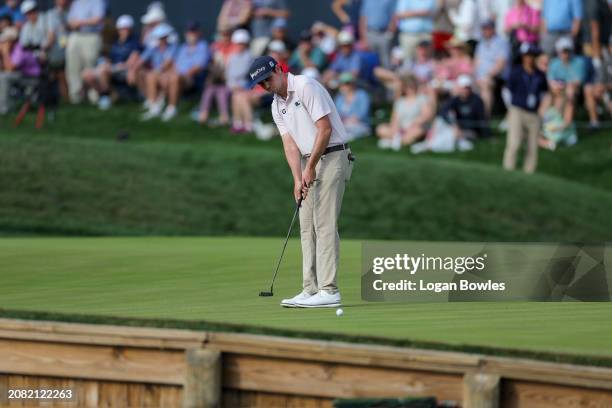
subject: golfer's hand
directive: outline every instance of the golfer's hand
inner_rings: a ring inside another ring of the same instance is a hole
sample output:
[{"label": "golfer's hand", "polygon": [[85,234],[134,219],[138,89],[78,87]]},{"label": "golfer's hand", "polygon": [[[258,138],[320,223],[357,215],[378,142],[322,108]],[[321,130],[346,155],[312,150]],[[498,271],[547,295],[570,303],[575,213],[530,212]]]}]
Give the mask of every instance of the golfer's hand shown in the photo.
[{"label": "golfer's hand", "polygon": [[303,198],[306,198],[309,189],[313,184],[315,180],[316,176],[316,170],[313,168],[307,166],[302,173],[302,194]]},{"label": "golfer's hand", "polygon": [[296,180],[296,181],[294,184],[294,196],[296,203],[302,196],[302,184],[301,180]]}]

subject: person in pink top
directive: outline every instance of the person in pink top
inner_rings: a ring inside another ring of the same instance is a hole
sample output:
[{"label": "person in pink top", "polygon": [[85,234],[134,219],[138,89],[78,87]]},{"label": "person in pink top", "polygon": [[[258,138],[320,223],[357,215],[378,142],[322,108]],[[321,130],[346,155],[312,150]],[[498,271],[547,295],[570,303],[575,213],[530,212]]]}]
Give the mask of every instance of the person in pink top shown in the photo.
[{"label": "person in pink top", "polygon": [[505,18],[505,29],[512,40],[518,43],[525,43],[537,44],[539,39],[539,33],[541,22],[540,11],[532,7],[524,0],[517,0],[515,5],[508,12]]}]

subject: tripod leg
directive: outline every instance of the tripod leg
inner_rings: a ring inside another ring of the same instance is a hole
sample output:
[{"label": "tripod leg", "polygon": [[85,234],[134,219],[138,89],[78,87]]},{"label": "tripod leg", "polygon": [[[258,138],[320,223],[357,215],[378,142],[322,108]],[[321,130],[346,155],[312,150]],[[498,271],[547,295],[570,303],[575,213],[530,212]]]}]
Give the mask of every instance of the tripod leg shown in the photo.
[{"label": "tripod leg", "polygon": [[26,114],[28,111],[30,107],[31,103],[30,101],[26,101],[22,106],[16,118],[14,123],[14,127],[16,127],[20,125],[24,119]]},{"label": "tripod leg", "polygon": [[37,129],[41,129],[43,127],[45,118],[46,108],[44,104],[40,104],[38,109],[36,121],[36,127]]}]

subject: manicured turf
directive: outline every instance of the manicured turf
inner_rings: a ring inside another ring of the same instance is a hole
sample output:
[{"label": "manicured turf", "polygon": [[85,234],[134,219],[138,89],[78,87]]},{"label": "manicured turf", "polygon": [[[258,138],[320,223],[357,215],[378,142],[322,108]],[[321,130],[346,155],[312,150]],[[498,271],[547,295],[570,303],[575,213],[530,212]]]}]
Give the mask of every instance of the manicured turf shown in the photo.
[{"label": "manicured turf", "polygon": [[305,310],[283,309],[277,306],[282,297],[295,294],[300,286],[300,252],[297,240],[290,241],[273,298],[258,298],[259,291],[266,289],[282,243],[282,238],[0,238],[0,268],[3,272],[0,288],[0,308],[81,314],[172,319],[184,319],[263,326],[276,329],[369,336],[446,343],[458,346],[484,346],[612,358],[611,337],[612,304],[604,303],[513,303],[391,304],[367,303],[360,300],[360,242],[343,240],[340,281],[345,314],[339,319],[332,310]]}]

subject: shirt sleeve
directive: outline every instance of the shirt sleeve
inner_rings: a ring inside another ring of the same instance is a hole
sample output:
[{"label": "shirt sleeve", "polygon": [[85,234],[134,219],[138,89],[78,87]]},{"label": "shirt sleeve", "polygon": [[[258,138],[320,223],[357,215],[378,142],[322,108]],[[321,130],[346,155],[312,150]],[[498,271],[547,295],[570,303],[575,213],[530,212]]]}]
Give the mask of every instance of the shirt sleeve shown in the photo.
[{"label": "shirt sleeve", "polygon": [[285,124],[281,114],[278,111],[278,106],[275,102],[272,105],[272,116],[274,121],[281,136],[282,137],[288,134],[289,132]]},{"label": "shirt sleeve", "polygon": [[366,123],[368,122],[370,106],[370,99],[368,94],[364,91],[357,91],[357,94],[355,110],[355,115],[359,118],[361,122]]},{"label": "shirt sleeve", "polygon": [[582,19],[583,15],[583,5],[581,0],[572,0],[572,19],[574,20],[578,19]]},{"label": "shirt sleeve", "polygon": [[303,89],[302,96],[302,102],[314,123],[315,122],[332,112],[332,102],[330,97],[326,97],[322,92],[327,92],[317,83],[313,83],[314,80],[309,80]]}]

